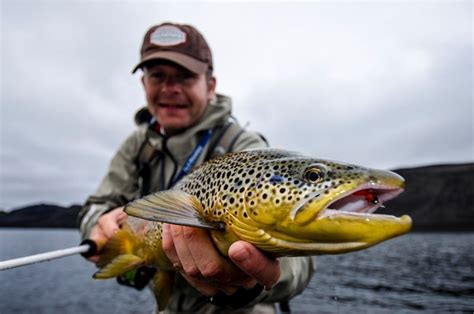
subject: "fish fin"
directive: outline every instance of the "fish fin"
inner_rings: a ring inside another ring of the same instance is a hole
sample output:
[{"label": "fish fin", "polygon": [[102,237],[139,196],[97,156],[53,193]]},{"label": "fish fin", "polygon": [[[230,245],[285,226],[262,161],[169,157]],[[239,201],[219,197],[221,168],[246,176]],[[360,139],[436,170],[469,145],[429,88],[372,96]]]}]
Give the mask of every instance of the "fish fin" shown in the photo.
[{"label": "fish fin", "polygon": [[144,261],[142,258],[132,254],[125,254],[117,257],[110,263],[103,268],[96,272],[93,276],[93,278],[98,279],[107,279],[119,276],[120,275],[143,265]]},{"label": "fish fin", "polygon": [[156,301],[160,312],[164,310],[168,304],[172,291],[173,284],[174,278],[174,272],[158,271],[154,276],[152,282],[152,290],[155,296]]},{"label": "fish fin", "polygon": [[133,253],[133,247],[136,247],[138,244],[136,238],[132,234],[128,226],[125,224],[109,239],[104,247],[100,253],[100,260],[95,264],[100,268],[102,268],[113,261],[117,257],[121,255]]},{"label": "fish fin", "polygon": [[182,191],[176,190],[169,190],[152,194],[136,200],[126,205],[124,211],[129,215],[148,220],[157,221],[173,224],[190,226],[211,229],[224,229],[223,223],[206,221],[199,214],[204,212],[201,202],[194,196]]}]

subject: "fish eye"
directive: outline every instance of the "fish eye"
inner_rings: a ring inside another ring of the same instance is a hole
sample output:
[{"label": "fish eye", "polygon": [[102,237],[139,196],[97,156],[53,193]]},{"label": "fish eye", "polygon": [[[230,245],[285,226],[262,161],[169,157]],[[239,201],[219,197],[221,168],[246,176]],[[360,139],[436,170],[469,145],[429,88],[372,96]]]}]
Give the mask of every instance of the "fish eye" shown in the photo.
[{"label": "fish eye", "polygon": [[315,183],[319,182],[324,178],[325,174],[325,170],[318,166],[313,165],[307,168],[306,168],[303,174],[303,177],[305,181],[311,183]]}]

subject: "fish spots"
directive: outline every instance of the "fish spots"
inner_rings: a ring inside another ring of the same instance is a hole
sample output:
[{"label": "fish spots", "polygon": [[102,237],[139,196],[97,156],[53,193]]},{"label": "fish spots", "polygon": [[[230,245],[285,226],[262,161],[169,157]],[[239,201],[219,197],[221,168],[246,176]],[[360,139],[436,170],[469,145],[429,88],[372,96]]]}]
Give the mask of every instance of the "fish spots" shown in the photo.
[{"label": "fish spots", "polygon": [[281,183],[284,181],[283,177],[279,175],[274,175],[270,177],[269,182],[274,185]]},{"label": "fish spots", "polygon": [[[208,218],[228,223],[227,216],[236,219],[255,219],[259,221],[270,221],[272,216],[279,215],[284,218],[284,211],[289,213],[296,203],[312,201],[316,195],[328,196],[342,188],[350,185],[364,175],[364,169],[354,166],[311,158],[305,157],[295,153],[275,150],[250,150],[245,152],[233,153],[217,157],[196,168],[179,182],[175,187],[195,196],[200,202],[204,208],[203,212]],[[315,172],[307,172],[312,168]]]}]

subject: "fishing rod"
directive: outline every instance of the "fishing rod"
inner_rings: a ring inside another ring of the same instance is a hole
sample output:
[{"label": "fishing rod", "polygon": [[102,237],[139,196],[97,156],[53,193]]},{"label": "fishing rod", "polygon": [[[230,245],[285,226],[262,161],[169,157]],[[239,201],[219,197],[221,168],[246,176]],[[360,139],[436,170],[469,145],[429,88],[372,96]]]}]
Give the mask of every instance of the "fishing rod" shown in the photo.
[{"label": "fishing rod", "polygon": [[97,254],[97,246],[95,242],[86,238],[79,246],[63,249],[57,250],[29,256],[18,258],[2,261],[0,261],[0,271],[13,268],[24,266],[32,264],[61,258],[72,255],[79,254],[86,258]]}]

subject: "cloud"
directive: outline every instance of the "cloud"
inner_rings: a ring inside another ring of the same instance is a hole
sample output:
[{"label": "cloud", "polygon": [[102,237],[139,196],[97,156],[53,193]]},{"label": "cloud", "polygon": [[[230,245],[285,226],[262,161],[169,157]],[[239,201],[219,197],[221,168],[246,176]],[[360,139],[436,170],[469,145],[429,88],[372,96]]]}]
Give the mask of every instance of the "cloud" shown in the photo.
[{"label": "cloud", "polygon": [[193,24],[204,33],[214,53],[219,90],[233,97],[235,114],[243,124],[250,121],[250,128],[266,135],[274,146],[295,150],[322,157],[387,168],[473,160],[472,65],[472,3],[468,1],[446,2],[369,2],[233,3],[198,2],[192,3],[156,2],[75,1],[66,3],[52,1],[3,1],[2,6],[1,52],[2,56],[1,79],[0,207],[8,208],[41,201],[66,204],[81,202],[94,191],[105,172],[109,161],[117,147],[134,128],[133,113],[145,103],[138,76],[129,73],[137,61],[142,38],[147,27],[162,21],[175,21]]}]

